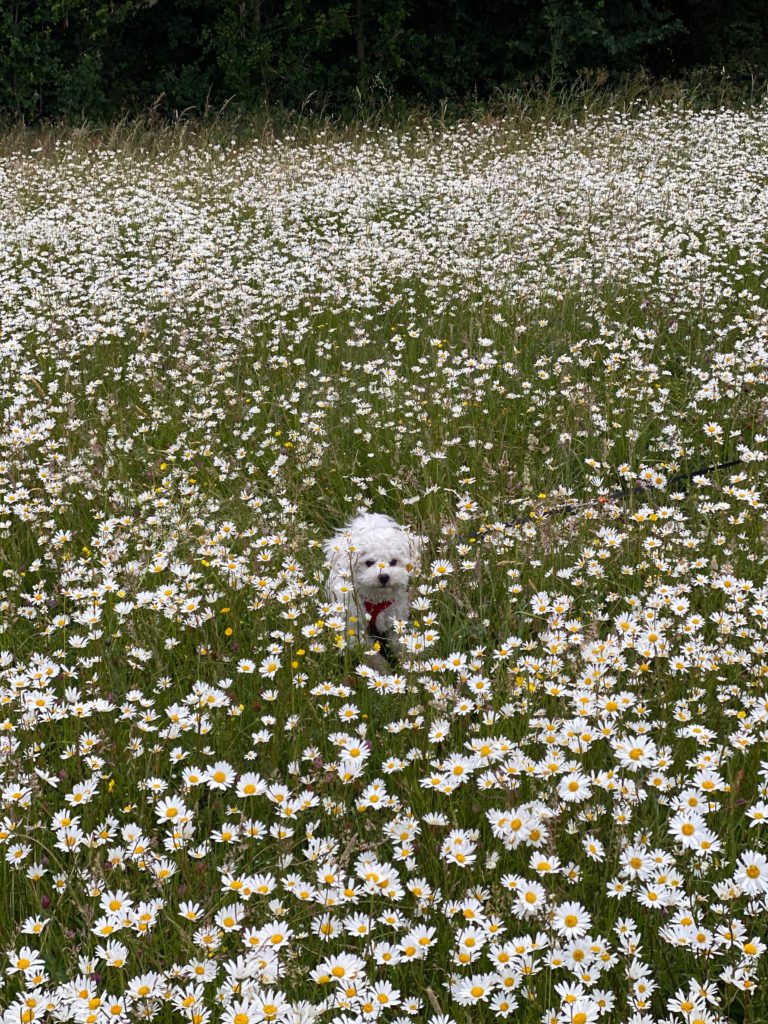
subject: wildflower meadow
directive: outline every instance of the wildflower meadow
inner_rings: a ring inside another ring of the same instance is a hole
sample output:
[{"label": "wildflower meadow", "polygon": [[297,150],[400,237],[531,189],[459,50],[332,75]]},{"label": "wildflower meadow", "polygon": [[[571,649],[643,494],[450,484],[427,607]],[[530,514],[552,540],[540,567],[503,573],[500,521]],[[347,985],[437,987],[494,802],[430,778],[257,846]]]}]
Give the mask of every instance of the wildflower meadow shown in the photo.
[{"label": "wildflower meadow", "polygon": [[[696,111],[671,103],[533,125],[509,119],[249,141],[221,136],[155,146],[139,137],[4,147],[0,162],[0,1011],[3,1023],[142,1021],[225,1024],[466,1024],[499,1020],[535,1024],[765,1024],[768,899],[768,517],[764,496],[768,433],[768,107]],[[326,595],[322,543],[359,510],[389,513],[424,539],[409,621],[399,622],[401,658],[389,674],[378,672]]]}]

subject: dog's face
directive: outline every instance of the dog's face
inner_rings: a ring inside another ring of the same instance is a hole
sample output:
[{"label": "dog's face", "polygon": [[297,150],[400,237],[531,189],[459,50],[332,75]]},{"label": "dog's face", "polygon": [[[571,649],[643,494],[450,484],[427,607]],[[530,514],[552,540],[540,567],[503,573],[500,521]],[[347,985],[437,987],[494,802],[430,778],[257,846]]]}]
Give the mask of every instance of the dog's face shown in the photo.
[{"label": "dog's face", "polygon": [[417,557],[417,542],[400,530],[390,529],[368,531],[361,537],[356,539],[355,549],[350,555],[353,585],[358,593],[365,598],[383,599],[390,593],[397,591],[407,592],[411,574],[414,570]]},{"label": "dog's face", "polygon": [[405,531],[390,517],[377,514],[362,513],[351,520],[346,527],[323,545],[329,569],[328,591],[335,599],[347,600],[347,596],[355,596],[358,601],[387,602],[401,605],[401,612],[408,603],[408,591],[411,575],[417,571],[422,539]]}]

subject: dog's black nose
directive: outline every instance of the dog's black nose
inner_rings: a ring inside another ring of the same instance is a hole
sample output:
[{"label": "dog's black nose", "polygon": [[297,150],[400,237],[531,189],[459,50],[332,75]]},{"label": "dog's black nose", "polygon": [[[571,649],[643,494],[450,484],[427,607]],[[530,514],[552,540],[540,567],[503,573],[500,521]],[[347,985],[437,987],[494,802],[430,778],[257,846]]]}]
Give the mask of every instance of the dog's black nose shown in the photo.
[{"label": "dog's black nose", "polygon": [[389,574],[383,573],[379,575],[379,580],[381,585],[384,586],[388,583],[390,578]]}]

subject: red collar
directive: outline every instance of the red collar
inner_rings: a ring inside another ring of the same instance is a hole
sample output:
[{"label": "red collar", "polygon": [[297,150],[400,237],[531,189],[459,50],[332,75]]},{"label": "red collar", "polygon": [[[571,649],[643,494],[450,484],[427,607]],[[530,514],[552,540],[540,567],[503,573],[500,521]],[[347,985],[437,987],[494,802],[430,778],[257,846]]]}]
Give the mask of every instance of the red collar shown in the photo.
[{"label": "red collar", "polygon": [[370,634],[374,634],[376,621],[380,613],[388,608],[393,604],[393,600],[386,600],[379,602],[374,602],[365,600],[364,604],[366,612],[369,616],[367,628]]}]

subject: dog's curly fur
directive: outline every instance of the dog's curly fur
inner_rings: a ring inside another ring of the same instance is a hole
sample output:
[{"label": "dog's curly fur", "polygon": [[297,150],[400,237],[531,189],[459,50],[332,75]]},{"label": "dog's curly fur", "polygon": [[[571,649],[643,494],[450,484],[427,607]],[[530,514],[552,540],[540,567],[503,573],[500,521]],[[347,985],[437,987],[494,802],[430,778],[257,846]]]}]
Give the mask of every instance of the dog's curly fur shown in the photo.
[{"label": "dog's curly fur", "polygon": [[410,534],[391,517],[379,514],[364,513],[356,516],[332,538],[326,541],[323,546],[329,568],[327,593],[330,600],[344,607],[348,637],[351,629],[360,641],[371,647],[378,643],[391,651],[397,642],[392,629],[394,621],[407,619],[410,611],[409,585],[412,574],[417,570],[420,550],[420,538]]}]

